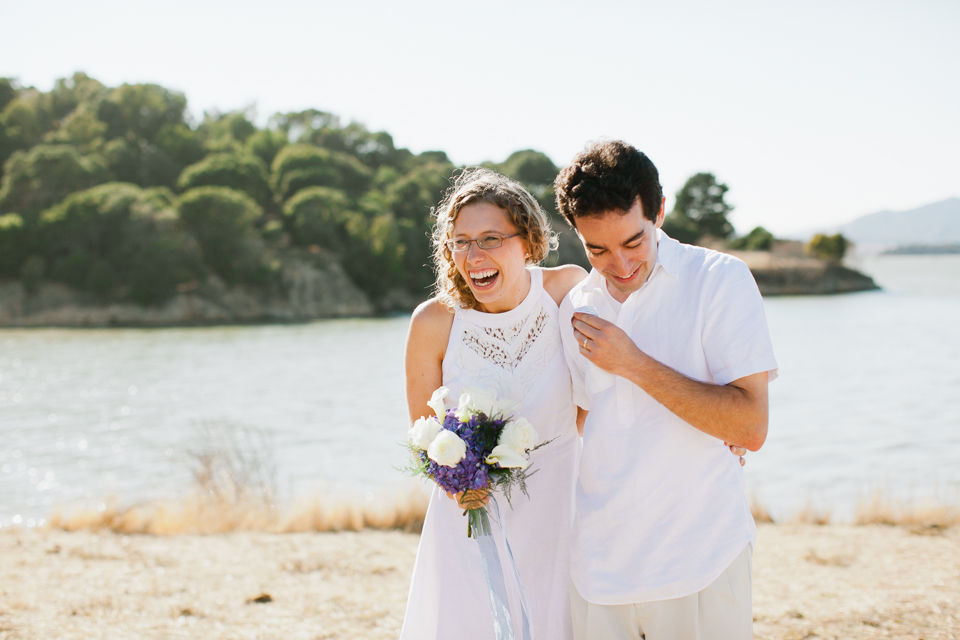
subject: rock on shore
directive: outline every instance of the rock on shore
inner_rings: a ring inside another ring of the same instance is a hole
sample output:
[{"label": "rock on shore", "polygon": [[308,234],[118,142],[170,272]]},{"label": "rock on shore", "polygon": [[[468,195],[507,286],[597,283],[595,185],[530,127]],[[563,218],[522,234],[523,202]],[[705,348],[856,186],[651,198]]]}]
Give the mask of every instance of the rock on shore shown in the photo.
[{"label": "rock on shore", "polygon": [[727,251],[745,262],[750,269],[756,281],[761,294],[765,296],[790,295],[818,295],[847,293],[880,289],[871,278],[862,273],[833,262],[797,255],[793,252],[749,252]]},{"label": "rock on shore", "polygon": [[247,287],[228,287],[217,277],[211,277],[191,290],[179,292],[161,306],[146,307],[130,302],[105,302],[87,294],[56,283],[43,283],[36,294],[27,294],[20,282],[0,283],[0,327],[45,327],[172,326],[272,322],[293,322],[324,318],[361,317],[373,315],[375,308],[367,296],[352,283],[338,263],[332,261],[322,266],[295,258],[286,260],[281,267],[279,285],[268,289],[258,289]]}]

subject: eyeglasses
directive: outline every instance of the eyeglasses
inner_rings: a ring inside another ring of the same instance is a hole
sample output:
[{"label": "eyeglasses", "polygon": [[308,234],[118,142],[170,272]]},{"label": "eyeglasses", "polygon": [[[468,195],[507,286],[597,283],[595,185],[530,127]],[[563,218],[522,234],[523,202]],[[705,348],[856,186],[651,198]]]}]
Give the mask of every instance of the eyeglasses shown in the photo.
[{"label": "eyeglasses", "polygon": [[489,250],[498,248],[502,246],[504,240],[521,235],[517,233],[508,236],[492,235],[485,236],[481,238],[471,239],[456,238],[445,241],[445,244],[451,252],[462,252],[467,251],[472,243],[476,242],[478,248],[485,250]]}]

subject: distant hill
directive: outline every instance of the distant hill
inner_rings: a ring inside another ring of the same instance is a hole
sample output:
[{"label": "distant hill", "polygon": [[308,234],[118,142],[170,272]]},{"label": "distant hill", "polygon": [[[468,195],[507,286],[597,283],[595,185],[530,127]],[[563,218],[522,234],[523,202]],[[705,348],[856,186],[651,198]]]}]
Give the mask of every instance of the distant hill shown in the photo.
[{"label": "distant hill", "polygon": [[960,198],[951,198],[906,211],[883,211],[865,215],[839,227],[840,232],[855,243],[860,244],[895,246],[919,246],[960,244]]}]

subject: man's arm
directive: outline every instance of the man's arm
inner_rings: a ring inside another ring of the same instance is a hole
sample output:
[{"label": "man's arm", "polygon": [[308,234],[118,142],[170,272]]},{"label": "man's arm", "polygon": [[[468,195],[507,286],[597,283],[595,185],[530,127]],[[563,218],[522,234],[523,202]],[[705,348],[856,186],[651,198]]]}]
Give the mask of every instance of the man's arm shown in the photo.
[{"label": "man's arm", "polygon": [[617,326],[598,317],[576,313],[573,317],[574,336],[579,344],[580,353],[600,368],[631,381],[679,417],[696,428],[723,441],[736,443],[752,451],[758,451],[766,439],[768,421],[767,372],[760,372],[740,378],[724,386],[695,381],[664,365],[642,352],[628,335]]}]

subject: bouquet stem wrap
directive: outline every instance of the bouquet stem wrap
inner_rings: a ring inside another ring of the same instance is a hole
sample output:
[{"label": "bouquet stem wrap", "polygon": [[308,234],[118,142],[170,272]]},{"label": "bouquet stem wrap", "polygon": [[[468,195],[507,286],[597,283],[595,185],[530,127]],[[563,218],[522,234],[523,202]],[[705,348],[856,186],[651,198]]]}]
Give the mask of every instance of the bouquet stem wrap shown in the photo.
[{"label": "bouquet stem wrap", "polygon": [[[519,597],[522,632],[522,640],[532,640],[533,636],[529,608],[513,556],[504,529],[495,497],[491,494],[488,506],[468,511],[468,524],[471,537],[477,540],[481,553],[483,568],[491,606],[496,640],[515,640],[513,621],[504,576],[508,576],[515,584]],[[506,553],[506,571],[502,565],[497,545],[497,538],[502,540]],[[493,517],[492,527],[490,515]]]}]

